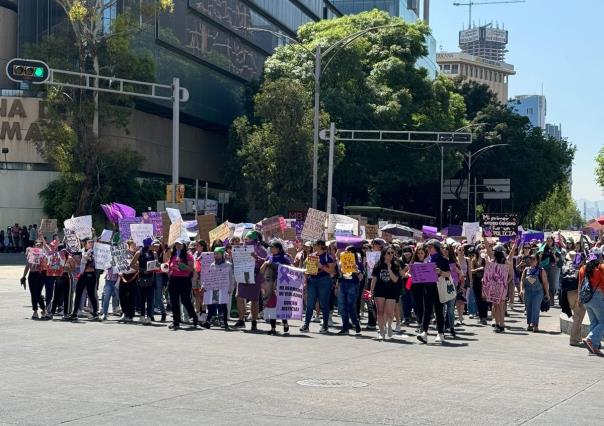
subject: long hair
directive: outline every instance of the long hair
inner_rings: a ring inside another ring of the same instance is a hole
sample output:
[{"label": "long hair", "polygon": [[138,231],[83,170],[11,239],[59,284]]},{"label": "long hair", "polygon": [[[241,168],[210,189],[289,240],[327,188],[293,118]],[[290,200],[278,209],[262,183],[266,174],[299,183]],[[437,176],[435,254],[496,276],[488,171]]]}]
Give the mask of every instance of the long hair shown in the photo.
[{"label": "long hair", "polygon": [[459,266],[457,256],[455,252],[455,247],[452,245],[447,245],[447,250],[449,263],[454,263]]},{"label": "long hair", "polygon": [[[412,263],[414,262],[423,262],[427,257],[427,252],[426,248],[423,244],[419,243],[416,247],[413,253],[411,261]],[[422,250],[424,254],[424,259],[421,261],[418,258],[418,251]]]},{"label": "long hair", "polygon": [[[180,256],[179,256],[182,263],[187,263],[187,250],[186,245],[185,247],[183,243],[183,248],[180,252]],[[173,258],[176,256],[177,250],[175,245],[172,247],[171,258]]]},{"label": "long hair", "polygon": [[586,265],[586,269],[585,276],[589,277],[591,280],[591,277],[593,273],[599,266],[599,265],[603,263],[603,259],[597,259],[595,260],[589,261]]},{"label": "long hair", "polygon": [[[381,269],[387,265],[385,261],[386,252],[389,250],[395,251],[393,247],[387,245],[382,249],[379,261],[378,261],[374,267],[374,269]],[[397,261],[395,257],[393,257],[392,264],[392,271],[397,275],[400,269],[400,264],[398,260]]]}]

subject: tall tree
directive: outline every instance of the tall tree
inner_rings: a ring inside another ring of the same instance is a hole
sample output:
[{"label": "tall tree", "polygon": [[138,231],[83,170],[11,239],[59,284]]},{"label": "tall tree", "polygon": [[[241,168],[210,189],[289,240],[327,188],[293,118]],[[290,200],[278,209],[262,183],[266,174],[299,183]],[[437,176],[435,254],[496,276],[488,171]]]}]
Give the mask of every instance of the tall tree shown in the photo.
[{"label": "tall tree", "polygon": [[527,218],[527,222],[534,228],[551,231],[569,229],[580,229],[584,222],[578,209],[572,197],[569,183],[563,183],[555,186],[550,192],[545,199],[536,205],[531,211]]},{"label": "tall tree", "polygon": [[599,151],[595,159],[596,164],[595,173],[597,183],[604,189],[604,147],[602,147]]}]

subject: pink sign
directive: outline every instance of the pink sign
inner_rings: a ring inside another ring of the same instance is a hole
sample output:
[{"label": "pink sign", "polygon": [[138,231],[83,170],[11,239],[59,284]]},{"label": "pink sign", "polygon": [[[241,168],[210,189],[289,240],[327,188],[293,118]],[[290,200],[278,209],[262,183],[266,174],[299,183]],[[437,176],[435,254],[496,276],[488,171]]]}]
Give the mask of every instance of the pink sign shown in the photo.
[{"label": "pink sign", "polygon": [[482,292],[486,301],[493,303],[501,303],[506,299],[508,292],[507,277],[508,279],[509,266],[506,264],[500,264],[492,262],[488,262],[484,271]]},{"label": "pink sign", "polygon": [[416,262],[411,265],[411,272],[412,280],[414,284],[427,283],[436,283],[438,280],[438,276],[436,272],[436,267],[435,263],[420,263]]}]

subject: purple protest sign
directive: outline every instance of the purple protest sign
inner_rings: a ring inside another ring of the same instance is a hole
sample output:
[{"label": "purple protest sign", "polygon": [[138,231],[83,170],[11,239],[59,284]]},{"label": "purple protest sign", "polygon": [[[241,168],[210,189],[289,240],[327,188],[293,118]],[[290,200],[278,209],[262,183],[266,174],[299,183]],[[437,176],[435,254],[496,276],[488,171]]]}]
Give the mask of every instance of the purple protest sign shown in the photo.
[{"label": "purple protest sign", "polygon": [[163,222],[162,217],[160,212],[143,212],[142,217],[142,223],[147,223],[153,225],[153,234],[155,237],[159,237],[163,236]]},{"label": "purple protest sign", "polygon": [[449,237],[458,236],[462,236],[462,226],[460,225],[450,224],[447,228],[447,236]]},{"label": "purple protest sign", "polygon": [[276,294],[277,298],[276,309],[276,313],[277,319],[294,320],[302,320],[303,303],[304,269],[295,268],[283,265],[279,265],[276,287]]},{"label": "purple protest sign", "polygon": [[299,238],[300,238],[304,225],[304,221],[296,220],[294,223],[293,227],[296,231],[296,237]]},{"label": "purple protest sign", "polygon": [[347,237],[337,236],[336,239],[337,248],[342,250],[346,249],[346,247],[351,245],[358,248],[362,248],[362,239],[358,237]]},{"label": "purple protest sign", "polygon": [[422,225],[422,234],[423,238],[427,240],[430,239],[435,239],[442,240],[440,239],[442,238],[437,235],[438,231],[437,227],[428,226],[424,225],[423,227]]},{"label": "purple protest sign", "polygon": [[436,272],[436,268],[435,263],[422,263],[416,262],[411,265],[411,272],[412,280],[414,284],[427,283],[436,283],[438,280],[438,276]]},{"label": "purple protest sign", "polygon": [[521,237],[521,241],[524,243],[525,242],[529,242],[533,240],[542,241],[544,241],[544,233],[542,232],[532,232],[528,233],[523,233]]},{"label": "purple protest sign", "polygon": [[121,240],[125,241],[131,238],[131,234],[130,225],[133,224],[138,224],[143,223],[143,217],[135,217],[133,218],[120,218],[118,224],[119,222],[119,229]]}]

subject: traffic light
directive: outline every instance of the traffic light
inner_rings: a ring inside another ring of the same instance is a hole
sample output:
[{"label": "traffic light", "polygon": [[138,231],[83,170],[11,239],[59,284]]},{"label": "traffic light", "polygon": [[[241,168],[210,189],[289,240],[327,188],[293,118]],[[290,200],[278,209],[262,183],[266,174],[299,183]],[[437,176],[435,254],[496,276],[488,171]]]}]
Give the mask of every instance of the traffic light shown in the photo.
[{"label": "traffic light", "polygon": [[16,82],[30,82],[36,84],[41,84],[48,80],[49,76],[49,67],[44,61],[16,58],[9,61],[6,67],[6,72],[9,79]]}]

